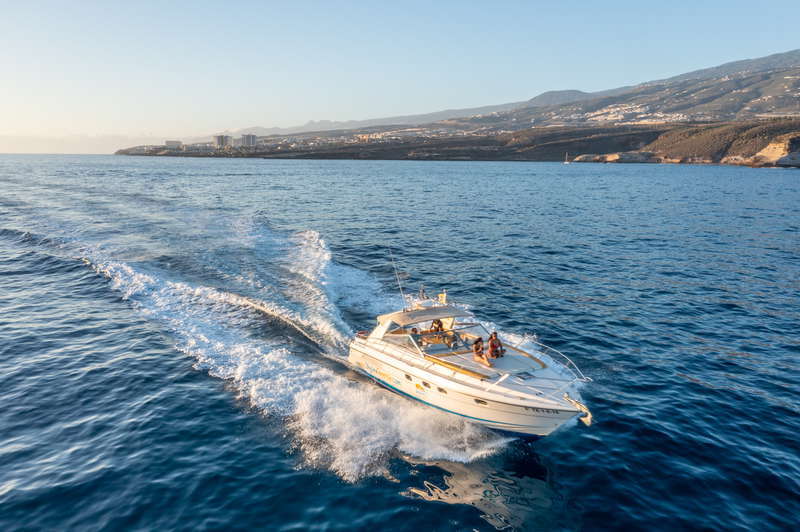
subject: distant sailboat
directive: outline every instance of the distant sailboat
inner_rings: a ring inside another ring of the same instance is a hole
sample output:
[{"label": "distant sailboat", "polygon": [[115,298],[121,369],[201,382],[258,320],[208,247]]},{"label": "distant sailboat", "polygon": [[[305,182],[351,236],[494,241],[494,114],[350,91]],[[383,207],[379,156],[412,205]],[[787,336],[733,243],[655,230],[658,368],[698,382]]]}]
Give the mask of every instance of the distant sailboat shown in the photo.
[{"label": "distant sailboat", "polygon": [[569,158],[568,156],[568,152],[565,152],[565,159],[563,164],[570,164]]}]

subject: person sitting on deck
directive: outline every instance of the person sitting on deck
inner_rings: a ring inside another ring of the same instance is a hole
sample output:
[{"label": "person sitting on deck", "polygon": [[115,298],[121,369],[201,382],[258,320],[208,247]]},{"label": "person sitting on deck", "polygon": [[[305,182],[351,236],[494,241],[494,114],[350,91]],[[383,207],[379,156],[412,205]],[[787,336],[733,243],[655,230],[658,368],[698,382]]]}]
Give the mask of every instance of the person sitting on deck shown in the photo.
[{"label": "person sitting on deck", "polygon": [[444,328],[442,320],[437,318],[432,321],[431,326],[430,332],[444,332]]},{"label": "person sitting on deck", "polygon": [[[411,329],[410,336],[413,342],[416,343],[420,343],[420,342],[425,339],[421,337],[417,328],[416,327],[412,327]],[[424,341],[423,344],[424,346]]]},{"label": "person sitting on deck", "polygon": [[492,367],[491,363],[484,352],[483,345],[483,341],[481,337],[478,337],[473,344],[473,360],[484,365],[488,367]]},{"label": "person sitting on deck", "polygon": [[490,334],[488,342],[488,354],[489,358],[498,358],[503,356],[505,349],[502,344],[498,337],[496,330]]}]

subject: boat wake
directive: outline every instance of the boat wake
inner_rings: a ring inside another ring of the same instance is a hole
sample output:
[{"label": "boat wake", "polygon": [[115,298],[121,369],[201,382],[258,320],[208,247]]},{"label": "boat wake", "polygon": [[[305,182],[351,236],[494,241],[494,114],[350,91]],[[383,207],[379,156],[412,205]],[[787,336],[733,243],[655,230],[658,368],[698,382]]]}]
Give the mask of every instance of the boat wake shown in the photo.
[{"label": "boat wake", "polygon": [[[345,480],[351,482],[367,476],[388,475],[389,459],[407,454],[421,459],[469,462],[494,453],[505,446],[508,439],[456,417],[415,404],[374,385],[349,370],[346,364],[346,344],[353,330],[341,314],[349,308],[367,309],[374,314],[397,305],[395,297],[383,293],[379,282],[361,270],[334,263],[323,239],[313,231],[287,235],[281,243],[287,254],[273,258],[271,277],[281,279],[274,286],[261,282],[256,272],[237,269],[248,261],[236,261],[236,269],[229,266],[219,278],[230,281],[243,295],[208,284],[182,278],[181,272],[165,268],[161,262],[116,260],[109,247],[56,238],[61,252],[80,259],[109,282],[110,287],[151,322],[173,334],[176,348],[193,359],[194,368],[231,383],[239,398],[268,418],[275,419],[285,428],[285,435],[304,466],[331,470]],[[279,238],[271,230],[268,239]],[[220,260],[215,267],[225,268]],[[244,235],[252,243],[253,235]]]},{"label": "boat wake", "polygon": [[195,358],[195,367],[232,383],[241,398],[265,415],[285,417],[288,431],[307,466],[331,469],[345,480],[354,481],[365,476],[384,474],[388,459],[396,450],[421,458],[466,462],[491,454],[504,444],[504,439],[452,416],[416,405],[362,381],[354,381],[336,372],[294,355],[295,346],[283,334],[268,338],[249,338],[242,333],[258,321],[257,311],[283,317],[285,322],[313,341],[316,335],[304,332],[301,318],[276,305],[206,287],[194,287],[185,283],[163,281],[149,274],[138,272],[124,263],[92,263],[93,268],[110,279],[112,286],[150,319],[167,326],[177,338],[177,349]]}]

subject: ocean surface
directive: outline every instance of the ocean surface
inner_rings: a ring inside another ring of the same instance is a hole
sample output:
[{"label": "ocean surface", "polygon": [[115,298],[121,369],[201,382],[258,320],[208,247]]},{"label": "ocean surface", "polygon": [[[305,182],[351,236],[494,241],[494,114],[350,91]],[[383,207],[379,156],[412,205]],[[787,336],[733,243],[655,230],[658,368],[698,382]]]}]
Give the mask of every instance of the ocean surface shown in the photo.
[{"label": "ocean surface", "polygon": [[[6,155],[0,157],[0,530],[495,530],[689,530],[797,530],[800,513],[800,171],[709,166],[454,162],[303,161]],[[576,422],[537,442],[509,438],[394,395],[354,372],[346,364],[347,341],[356,330],[372,328],[375,315],[400,306],[389,257],[391,248],[410,289],[442,289],[504,332],[537,333],[544,342],[566,353],[594,380],[580,390],[596,421],[590,428]]]}]

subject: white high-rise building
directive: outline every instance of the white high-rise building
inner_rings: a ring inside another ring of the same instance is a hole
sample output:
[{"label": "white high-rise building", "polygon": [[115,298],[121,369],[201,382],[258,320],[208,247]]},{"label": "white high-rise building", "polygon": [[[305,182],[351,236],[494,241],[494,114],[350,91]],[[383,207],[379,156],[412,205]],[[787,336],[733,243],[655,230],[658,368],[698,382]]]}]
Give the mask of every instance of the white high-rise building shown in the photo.
[{"label": "white high-rise building", "polygon": [[218,149],[220,149],[231,145],[231,137],[227,135],[218,135],[214,137],[215,139],[215,144]]},{"label": "white high-rise building", "polygon": [[257,142],[257,136],[252,134],[244,134],[241,138],[241,146],[246,147],[252,147],[256,146]]}]

